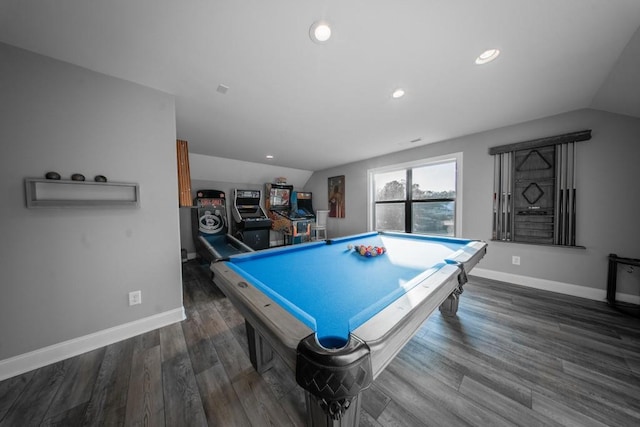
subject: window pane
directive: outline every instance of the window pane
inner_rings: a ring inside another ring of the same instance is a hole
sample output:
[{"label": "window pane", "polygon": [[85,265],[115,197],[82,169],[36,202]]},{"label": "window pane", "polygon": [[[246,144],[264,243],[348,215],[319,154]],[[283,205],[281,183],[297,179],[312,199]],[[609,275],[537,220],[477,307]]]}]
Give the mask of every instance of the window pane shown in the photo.
[{"label": "window pane", "polygon": [[404,170],[384,173],[379,173],[374,175],[375,193],[375,200],[379,201],[406,200],[406,192],[405,188],[406,184],[406,171]]},{"label": "window pane", "polygon": [[433,234],[449,236],[454,236],[454,231],[455,202],[417,202],[412,204],[412,232],[422,234]]},{"label": "window pane", "polygon": [[376,224],[375,229],[380,231],[384,230],[389,231],[398,231],[405,232],[405,214],[404,203],[394,203],[392,204],[376,204],[375,209],[375,218]]},{"label": "window pane", "polygon": [[456,162],[450,162],[448,163],[436,164],[412,169],[412,183],[413,181],[412,196],[412,200],[439,199],[450,199],[455,198],[456,180]]}]

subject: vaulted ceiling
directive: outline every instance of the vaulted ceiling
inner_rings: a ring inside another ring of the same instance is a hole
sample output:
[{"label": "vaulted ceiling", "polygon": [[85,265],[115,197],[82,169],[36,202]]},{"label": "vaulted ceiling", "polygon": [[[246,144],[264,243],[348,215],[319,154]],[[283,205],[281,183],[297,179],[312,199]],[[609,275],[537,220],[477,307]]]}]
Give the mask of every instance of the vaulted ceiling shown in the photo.
[{"label": "vaulted ceiling", "polygon": [[[297,0],[1,0],[0,5],[0,41],[109,75],[175,94],[178,137],[189,141],[190,152],[309,170],[319,170],[357,160],[581,108],[595,108],[640,117],[640,1],[636,0],[352,0],[303,1]],[[314,43],[309,36],[310,25],[321,19],[331,24],[332,36],[326,43]],[[479,66],[473,60],[488,48],[499,48],[502,54],[492,63]],[[406,96],[393,100],[391,92],[401,86]]]}]

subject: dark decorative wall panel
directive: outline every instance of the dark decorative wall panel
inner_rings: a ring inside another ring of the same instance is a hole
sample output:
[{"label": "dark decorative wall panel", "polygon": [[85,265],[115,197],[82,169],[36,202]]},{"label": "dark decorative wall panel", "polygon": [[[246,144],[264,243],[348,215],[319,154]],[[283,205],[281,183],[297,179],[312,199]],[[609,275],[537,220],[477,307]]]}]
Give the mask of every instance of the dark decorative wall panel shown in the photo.
[{"label": "dark decorative wall panel", "polygon": [[513,200],[515,213],[514,222],[514,240],[519,240],[537,243],[554,244],[554,210],[555,196],[554,192],[555,170],[555,153],[554,146],[535,149],[527,149],[514,152],[514,196]]},{"label": "dark decorative wall panel", "polygon": [[578,132],[491,148],[488,153],[494,156],[493,231],[492,240],[555,245],[576,246],[576,182],[575,175],[576,165],[575,142],[591,139],[591,130]]}]

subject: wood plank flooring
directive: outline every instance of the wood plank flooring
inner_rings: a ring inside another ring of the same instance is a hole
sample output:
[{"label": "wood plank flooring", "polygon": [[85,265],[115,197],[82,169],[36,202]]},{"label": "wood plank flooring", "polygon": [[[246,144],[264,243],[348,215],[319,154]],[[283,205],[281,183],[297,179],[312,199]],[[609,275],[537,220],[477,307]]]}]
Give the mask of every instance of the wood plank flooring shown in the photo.
[{"label": "wood plank flooring", "polygon": [[[640,426],[640,320],[621,313],[602,303],[471,277],[462,296],[458,317],[447,319],[436,312],[363,395],[361,426]],[[184,301],[187,320],[0,382],[0,426],[115,426],[304,426],[304,397],[287,368],[280,362],[261,376],[255,372],[249,361],[243,319],[211,281],[206,267],[192,261],[183,265]]]}]

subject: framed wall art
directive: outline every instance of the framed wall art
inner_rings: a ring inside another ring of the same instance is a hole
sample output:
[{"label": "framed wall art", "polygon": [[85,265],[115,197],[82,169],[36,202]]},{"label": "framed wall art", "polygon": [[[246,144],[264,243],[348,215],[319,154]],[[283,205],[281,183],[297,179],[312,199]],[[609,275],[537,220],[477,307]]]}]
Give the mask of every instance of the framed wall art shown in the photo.
[{"label": "framed wall art", "polygon": [[345,218],[345,175],[337,176],[328,178],[328,191],[329,213],[329,217],[336,218]]}]

